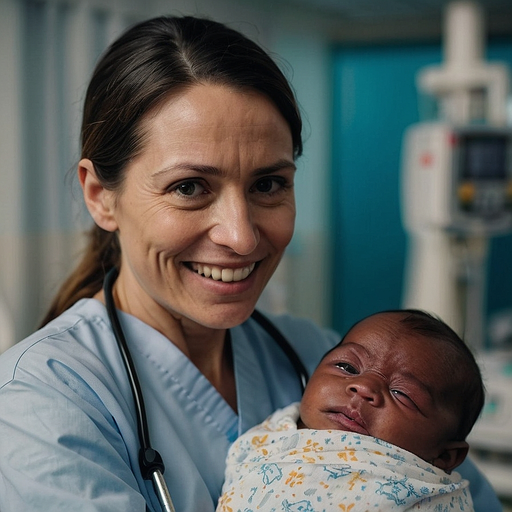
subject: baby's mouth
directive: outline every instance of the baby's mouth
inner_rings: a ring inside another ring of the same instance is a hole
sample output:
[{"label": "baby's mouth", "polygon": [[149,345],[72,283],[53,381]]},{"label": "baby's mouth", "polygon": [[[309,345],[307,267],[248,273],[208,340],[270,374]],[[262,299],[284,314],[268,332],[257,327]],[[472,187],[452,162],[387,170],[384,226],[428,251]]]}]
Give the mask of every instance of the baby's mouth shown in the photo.
[{"label": "baby's mouth", "polygon": [[207,278],[210,278],[216,281],[229,282],[237,282],[247,278],[251,274],[255,267],[255,263],[252,263],[248,266],[237,268],[226,268],[198,263],[191,263],[187,266],[197,273]]},{"label": "baby's mouth", "polygon": [[341,430],[346,430],[366,435],[370,435],[368,431],[365,423],[361,416],[357,411],[346,408],[341,409],[343,410],[333,411],[329,414],[333,420],[341,426]]}]

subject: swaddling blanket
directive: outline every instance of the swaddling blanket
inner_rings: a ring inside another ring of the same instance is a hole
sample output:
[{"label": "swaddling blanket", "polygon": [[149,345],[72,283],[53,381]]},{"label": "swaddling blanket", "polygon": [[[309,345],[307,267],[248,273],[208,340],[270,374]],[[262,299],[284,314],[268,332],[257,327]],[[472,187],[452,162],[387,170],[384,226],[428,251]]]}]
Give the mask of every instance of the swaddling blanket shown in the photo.
[{"label": "swaddling blanket", "polygon": [[264,422],[238,438],[230,449],[227,459],[226,478],[217,512],[338,512],[426,510],[438,512],[473,511],[468,482],[455,472],[450,475],[405,450],[375,438],[345,431],[297,429],[298,404],[294,404],[275,413]]}]

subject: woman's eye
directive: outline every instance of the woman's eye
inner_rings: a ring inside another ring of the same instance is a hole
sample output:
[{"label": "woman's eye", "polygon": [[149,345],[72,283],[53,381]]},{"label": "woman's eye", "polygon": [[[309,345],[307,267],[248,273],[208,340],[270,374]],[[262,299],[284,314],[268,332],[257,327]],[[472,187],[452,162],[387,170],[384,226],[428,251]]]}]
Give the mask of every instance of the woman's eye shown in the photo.
[{"label": "woman's eye", "polygon": [[339,362],[334,365],[347,373],[356,375],[359,373],[355,367],[348,363],[344,362]]},{"label": "woman's eye", "polygon": [[273,194],[284,188],[286,184],[286,180],[284,178],[276,177],[266,177],[259,180],[255,183],[253,187],[253,191],[264,194]]},{"label": "woman's eye", "polygon": [[205,192],[205,187],[197,181],[184,181],[174,186],[170,191],[175,192],[182,196],[189,197],[187,198],[199,196]]}]

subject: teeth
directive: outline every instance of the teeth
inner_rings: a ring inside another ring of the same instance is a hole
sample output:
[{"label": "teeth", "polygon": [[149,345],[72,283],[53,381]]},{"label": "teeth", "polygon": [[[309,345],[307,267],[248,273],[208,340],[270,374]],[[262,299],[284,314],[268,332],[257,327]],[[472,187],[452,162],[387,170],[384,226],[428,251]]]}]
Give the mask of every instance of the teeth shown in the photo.
[{"label": "teeth", "polygon": [[233,269],[227,268],[225,269],[223,269],[222,272],[221,277],[223,282],[231,282],[233,281],[234,273]]},{"label": "teeth", "polygon": [[217,281],[228,282],[235,282],[240,281],[248,277],[255,267],[253,262],[250,266],[235,269],[229,268],[222,268],[200,264],[196,264],[192,267],[197,273]]}]

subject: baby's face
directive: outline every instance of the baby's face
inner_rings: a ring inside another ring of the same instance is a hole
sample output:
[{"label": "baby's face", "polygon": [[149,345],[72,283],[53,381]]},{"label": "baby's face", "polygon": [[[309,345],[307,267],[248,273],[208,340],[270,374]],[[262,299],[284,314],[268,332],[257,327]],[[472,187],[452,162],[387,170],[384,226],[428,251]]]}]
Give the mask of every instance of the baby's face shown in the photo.
[{"label": "baby's face", "polygon": [[343,343],[324,358],[310,379],[301,403],[300,416],[305,427],[316,429],[332,429],[350,431],[379,438],[401,447],[430,462],[439,457],[455,432],[457,421],[456,413],[443,403],[443,392],[449,380],[437,354],[438,344],[423,336],[407,333],[399,322],[403,313],[386,313],[372,316],[357,324],[347,335]]}]

